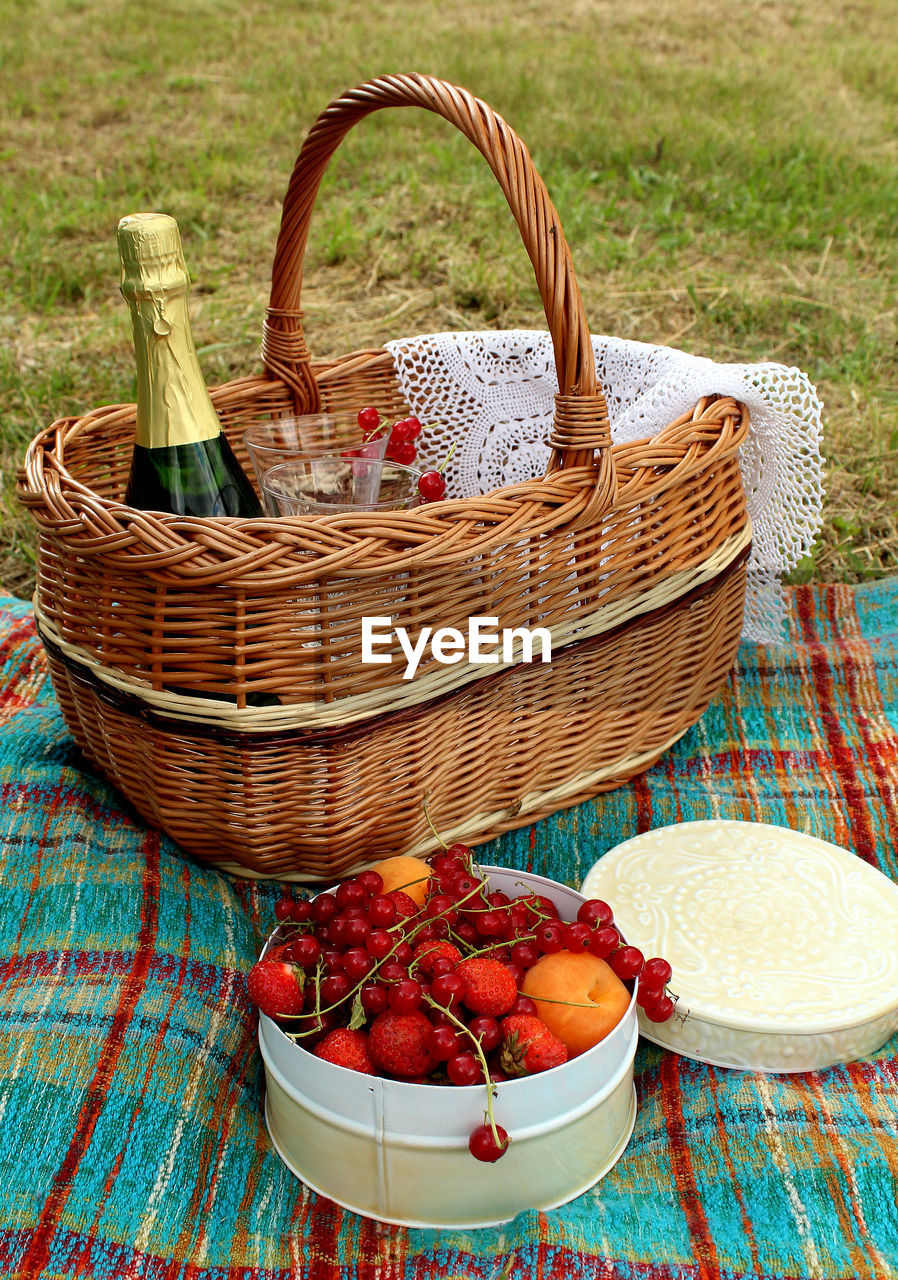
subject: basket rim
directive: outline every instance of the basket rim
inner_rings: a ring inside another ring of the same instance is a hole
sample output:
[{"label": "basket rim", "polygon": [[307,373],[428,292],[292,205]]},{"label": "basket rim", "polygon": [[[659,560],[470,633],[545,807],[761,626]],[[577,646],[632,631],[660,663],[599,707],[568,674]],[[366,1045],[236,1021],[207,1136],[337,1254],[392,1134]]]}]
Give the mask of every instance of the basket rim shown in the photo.
[{"label": "basket rim", "polygon": [[[568,467],[481,495],[447,499],[404,512],[269,517],[191,517],[139,510],[95,491],[78,480],[66,466],[65,447],[70,439],[96,433],[97,438],[133,420],[134,404],[105,405],[56,421],[32,438],[17,476],[16,495],[43,531],[78,553],[137,571],[178,575],[197,586],[226,582],[236,573],[247,586],[280,580],[285,586],[328,577],[370,577],[431,564],[454,564],[485,551],[529,537],[572,534],[734,456],[750,429],[747,407],[728,396],[706,396],[655,436],[611,446],[618,483],[617,499],[610,509],[595,506],[599,473],[597,466]],[[218,408],[237,385],[245,401],[249,384],[270,389],[272,378],[237,379],[212,390]]]}]

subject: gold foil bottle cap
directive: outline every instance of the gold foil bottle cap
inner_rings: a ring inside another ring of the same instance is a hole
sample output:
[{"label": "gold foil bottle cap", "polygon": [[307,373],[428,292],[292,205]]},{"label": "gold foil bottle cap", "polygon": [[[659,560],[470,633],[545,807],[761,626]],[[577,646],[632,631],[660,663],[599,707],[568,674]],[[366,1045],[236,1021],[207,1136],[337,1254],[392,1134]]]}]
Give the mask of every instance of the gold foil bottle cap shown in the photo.
[{"label": "gold foil bottle cap", "polygon": [[122,292],[126,297],[144,294],[159,290],[186,289],[189,282],[178,225],[174,218],[162,213],[142,212],[123,217],[118,224],[117,239],[122,269]]}]

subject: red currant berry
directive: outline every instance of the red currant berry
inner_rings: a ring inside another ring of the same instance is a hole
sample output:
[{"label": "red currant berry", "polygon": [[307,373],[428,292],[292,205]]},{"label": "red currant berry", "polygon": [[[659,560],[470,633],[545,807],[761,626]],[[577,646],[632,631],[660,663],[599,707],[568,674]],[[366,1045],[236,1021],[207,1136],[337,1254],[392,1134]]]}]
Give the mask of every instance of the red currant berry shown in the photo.
[{"label": "red currant berry", "polygon": [[563,933],[563,941],[564,949],[573,952],[582,952],[588,950],[594,932],[588,924],[581,922],[574,922],[565,926]]},{"label": "red currant berry", "polygon": [[468,1024],[468,1030],[479,1042],[484,1053],[488,1053],[497,1048],[502,1040],[502,1035],[497,1019],[487,1015],[481,1015],[472,1019]]},{"label": "red currant berry", "polygon": [[458,1055],[463,1050],[463,1042],[462,1037],[452,1025],[439,1025],[431,1028],[426,1037],[427,1046],[432,1056],[438,1061],[445,1061]]},{"label": "red currant berry", "polygon": [[441,917],[447,923],[452,924],[457,920],[458,914],[454,900],[446,894],[436,894],[427,901],[424,913],[427,918],[434,920]]},{"label": "red currant berry", "polygon": [[380,415],[376,408],[368,406],[361,409],[358,413],[357,418],[358,424],[364,434],[368,434],[376,430],[380,424]]},{"label": "red currant berry", "polygon": [[422,425],[417,417],[413,415],[405,419],[404,421],[410,433],[410,438],[415,440],[421,433],[422,429]]},{"label": "red currant berry", "polygon": [[360,873],[356,878],[357,882],[364,888],[367,895],[372,898],[381,894],[383,887],[383,879],[378,871],[370,869]]},{"label": "red currant berry", "polygon": [[335,917],[329,924],[330,938],[334,945],[341,947],[349,946],[345,931],[351,922],[351,918],[341,914]]},{"label": "red currant berry", "polygon": [[327,973],[342,973],[343,969],[343,952],[339,949],[329,945],[321,952],[321,958],[324,968]]},{"label": "red currant berry", "polygon": [[556,921],[549,921],[538,926],[535,934],[536,942],[543,954],[549,954],[562,950],[564,945],[564,925]]},{"label": "red currant berry", "polygon": [[447,957],[440,957],[432,962],[430,966],[431,975],[434,979],[439,976],[453,971],[457,962],[452,960]]},{"label": "red currant berry", "polygon": [[275,903],[274,912],[276,919],[280,921],[285,921],[291,918],[294,905],[293,899],[288,896],[283,896]]},{"label": "red currant berry", "polygon": [[412,442],[413,438],[410,425],[407,420],[400,420],[393,425],[390,432],[390,441],[391,445],[397,445]]},{"label": "red currant berry", "polygon": [[396,962],[405,967],[409,965],[414,956],[414,947],[406,939],[402,939],[396,946],[395,957]]},{"label": "red currant berry", "polygon": [[644,1010],[646,1016],[650,1021],[658,1023],[666,1021],[672,1016],[675,1010],[675,1002],[670,997],[665,995],[657,1004]]},{"label": "red currant berry", "polygon": [[442,1008],[431,1006],[427,1011],[427,1015],[430,1021],[433,1026],[450,1026],[455,1027],[452,1017],[447,1010]]},{"label": "red currant berry", "polygon": [[408,971],[405,967],[394,960],[390,960],[383,964],[379,970],[378,975],[380,979],[387,983],[395,983],[400,981],[409,976]]},{"label": "red currant berry", "polygon": [[476,921],[476,928],[483,937],[503,939],[511,935],[512,925],[506,912],[496,909],[492,909],[478,914]]},{"label": "red currant berry", "polygon": [[472,901],[476,899],[483,902],[478,892],[483,889],[485,883],[482,878],[465,871],[463,871],[456,879],[456,890],[459,894],[467,897],[470,896]]},{"label": "red currant berry", "polygon": [[480,1062],[473,1052],[463,1052],[448,1059],[447,1064],[447,1074],[451,1082],[456,1085],[462,1087],[478,1084],[482,1079],[482,1068]]},{"label": "red currant berry", "polygon": [[367,919],[373,928],[388,928],[394,924],[397,916],[396,903],[387,896],[376,896],[371,901],[367,909]]},{"label": "red currant berry", "polygon": [[366,903],[368,895],[363,885],[354,880],[349,880],[340,884],[337,888],[334,895],[338,904],[341,909],[361,906]]},{"label": "red currant berry", "polygon": [[613,922],[613,913],[611,908],[605,901],[590,899],[581,905],[577,914],[577,920],[595,928],[599,928],[609,925]]},{"label": "red currant berry", "polygon": [[423,472],[418,481],[418,490],[420,495],[426,502],[439,501],[444,497],[446,490],[446,482],[441,472],[434,470]]},{"label": "red currant berry", "polygon": [[354,918],[348,920],[344,929],[345,943],[348,947],[365,947],[372,930],[368,920],[364,917]]},{"label": "red currant berry", "polygon": [[534,894],[527,896],[527,903],[531,910],[540,917],[549,920],[557,920],[559,915],[558,910],[553,901],[544,895]]},{"label": "red currant berry", "polygon": [[332,920],[339,910],[334,894],[326,893],[316,897],[311,904],[311,918],[317,923],[327,924]]},{"label": "red currant berry", "polygon": [[664,987],[670,982],[672,975],[672,969],[668,961],[660,957],[654,957],[645,961],[639,980],[649,986]]},{"label": "red currant berry", "polygon": [[618,931],[610,926],[603,926],[595,931],[590,941],[589,948],[590,953],[601,959],[607,959],[620,945],[621,940]]},{"label": "red currant berry", "polygon": [[506,1130],[501,1125],[496,1125],[496,1135],[498,1135],[498,1145],[492,1127],[488,1124],[483,1124],[474,1130],[469,1139],[469,1149],[473,1157],[482,1162],[493,1163],[499,1160],[508,1148],[510,1141]]},{"label": "red currant berry", "polygon": [[626,980],[634,978],[640,973],[644,962],[644,958],[641,952],[637,948],[630,946],[624,946],[612,954],[609,960],[610,967],[621,980]]},{"label": "red currant berry", "polygon": [[462,1002],[465,991],[465,982],[455,971],[434,978],[431,990],[432,998],[440,1005],[446,1008],[453,1008]]},{"label": "red currant berry", "polygon": [[335,973],[323,978],[320,984],[320,994],[322,1006],[328,1007],[340,1003],[348,994],[351,988],[351,983],[344,973]]},{"label": "red currant berry", "polygon": [[292,961],[298,964],[304,969],[311,969],[315,968],[322,953],[321,942],[309,935],[301,937],[291,944],[290,951],[290,957]]},{"label": "red currant berry", "polygon": [[529,1016],[538,1016],[537,1007],[535,1003],[531,998],[519,993],[507,1016],[522,1014]]},{"label": "red currant berry", "polygon": [[373,964],[373,960],[368,951],[361,947],[352,947],[345,952],[343,959],[343,973],[353,986],[360,982],[370,971]]},{"label": "red currant berry", "polygon": [[457,873],[459,869],[459,865],[456,859],[443,852],[432,857],[429,864],[433,875],[438,877],[445,876],[451,876]]},{"label": "red currant berry", "polygon": [[411,442],[394,444],[390,451],[390,456],[399,464],[408,466],[415,462],[417,455],[416,446]]},{"label": "red currant berry", "polygon": [[523,940],[514,943],[511,949],[511,961],[525,970],[533,966],[540,957],[540,949],[534,940]]},{"label": "red currant berry", "polygon": [[664,988],[644,984],[641,974],[636,991],[636,1001],[639,1006],[646,1010],[655,1006],[665,997],[665,993]]},{"label": "red currant berry", "polygon": [[371,956],[378,960],[383,959],[393,950],[394,942],[392,934],[384,929],[372,929],[367,938],[366,946]]},{"label": "red currant berry", "polygon": [[532,932],[532,917],[527,905],[519,901],[512,904],[508,912],[515,934],[523,939],[525,937],[529,939]]},{"label": "red currant berry", "polygon": [[466,862],[470,857],[473,851],[470,847],[462,843],[453,843],[445,852],[445,856]]},{"label": "red currant berry", "polygon": [[340,1019],[336,1011],[324,1011],[319,1014],[304,1014],[290,1030],[301,1037],[299,1043],[306,1048],[311,1048],[329,1031],[339,1025]]},{"label": "red currant berry", "polygon": [[414,979],[409,977],[401,980],[388,991],[388,999],[390,1007],[397,1013],[410,1013],[419,1008],[422,998],[422,990],[420,984]]},{"label": "red currant berry", "polygon": [[364,985],[360,991],[360,1001],[363,1009],[367,1016],[372,1018],[385,1011],[388,1007],[388,989],[381,984],[372,982]]}]

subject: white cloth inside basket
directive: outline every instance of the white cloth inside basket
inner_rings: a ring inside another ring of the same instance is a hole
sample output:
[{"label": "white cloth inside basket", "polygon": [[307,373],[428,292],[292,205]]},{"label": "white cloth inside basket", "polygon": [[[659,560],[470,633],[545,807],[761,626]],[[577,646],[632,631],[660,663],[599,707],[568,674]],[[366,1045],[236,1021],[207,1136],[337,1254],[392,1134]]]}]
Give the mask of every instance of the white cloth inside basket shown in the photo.
[{"label": "white cloth inside basket", "polygon": [[[606,393],[614,441],[633,441],[656,433],[707,394],[731,395],[748,407],[752,429],[741,451],[742,475],[753,527],[743,638],[763,642],[781,641],[785,614],[781,579],[810,549],[821,524],[823,481],[821,402],[803,371],[777,364],[719,364],[678,350],[610,337],[593,336],[597,375]],[[453,493],[469,496],[543,474],[548,460],[548,439],[558,386],[550,337],[543,331],[514,330],[490,332],[446,332],[387,342],[405,398],[422,422],[437,424],[419,440],[419,459],[427,466],[441,464],[454,441],[458,446],[445,471]]]}]

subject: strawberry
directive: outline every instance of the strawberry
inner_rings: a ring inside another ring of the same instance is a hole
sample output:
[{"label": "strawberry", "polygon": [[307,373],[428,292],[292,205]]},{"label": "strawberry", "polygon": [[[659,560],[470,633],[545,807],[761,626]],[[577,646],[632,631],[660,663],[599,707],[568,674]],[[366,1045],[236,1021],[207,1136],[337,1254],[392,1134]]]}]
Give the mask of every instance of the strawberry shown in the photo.
[{"label": "strawberry", "polygon": [[370,1027],[368,1048],[370,1056],[375,1065],[392,1075],[407,1079],[427,1076],[438,1064],[429,1051],[427,1037],[431,1029],[430,1019],[422,1012],[400,1013],[388,1010],[376,1017]]},{"label": "strawberry", "polygon": [[462,958],[461,952],[452,943],[442,940],[434,940],[419,943],[415,948],[413,960],[417,968],[425,973],[432,973],[434,962],[440,959],[449,959],[453,964],[457,964]]},{"label": "strawberry", "polygon": [[260,1011],[271,1018],[292,1017],[303,1012],[304,998],[302,971],[294,966],[279,959],[271,959],[267,957],[254,964],[248,977],[248,987],[250,998]]},{"label": "strawberry", "polygon": [[463,980],[465,989],[462,1002],[474,1013],[500,1017],[508,1012],[519,995],[514,977],[500,960],[483,956],[473,956],[459,962],[455,971]]},{"label": "strawberry", "polygon": [[524,1014],[516,1014],[502,1019],[501,1028],[503,1038],[500,1054],[501,1067],[512,1076],[531,1075],[568,1062],[568,1052],[566,1047],[538,1017]]},{"label": "strawberry", "polygon": [[318,1042],[313,1051],[316,1056],[335,1065],[367,1074],[375,1074],[375,1069],[368,1051],[368,1037],[364,1032],[341,1027],[329,1032]]},{"label": "strawberry", "polygon": [[397,889],[389,892],[386,896],[395,904],[398,920],[407,919],[418,914],[420,908],[413,898],[403,890]]}]

